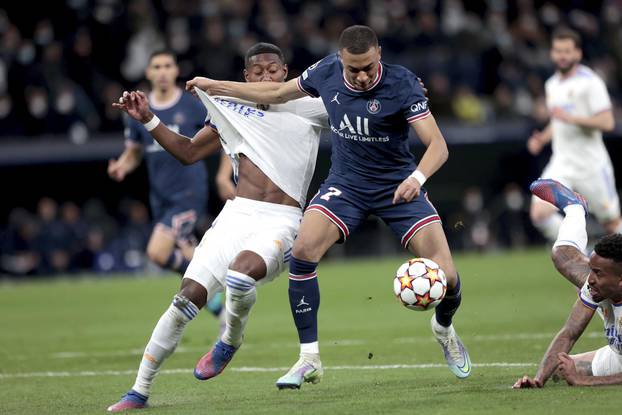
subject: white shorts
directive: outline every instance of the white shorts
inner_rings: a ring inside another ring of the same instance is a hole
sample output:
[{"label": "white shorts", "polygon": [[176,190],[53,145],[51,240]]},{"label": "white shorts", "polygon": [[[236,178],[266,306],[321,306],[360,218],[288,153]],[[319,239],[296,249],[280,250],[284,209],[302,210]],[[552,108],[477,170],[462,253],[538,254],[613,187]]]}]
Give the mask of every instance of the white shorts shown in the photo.
[{"label": "white shorts", "polygon": [[251,251],[259,255],[265,262],[267,269],[267,276],[258,282],[261,284],[270,281],[280,274],[289,260],[292,246],[302,218],[302,212],[300,208],[237,197],[233,200],[227,201],[224,207],[196,248],[192,259],[183,277],[197,281],[206,288],[210,297],[214,294],[224,289],[227,271],[231,263],[241,251]]},{"label": "white shorts", "polygon": [[608,346],[604,346],[596,351],[595,355],[592,361],[592,372],[594,376],[608,376],[622,373],[622,356],[614,351]]},{"label": "white shorts", "polygon": [[586,174],[585,177],[577,178],[576,172],[572,171],[558,164],[549,162],[540,177],[554,179],[569,187],[573,190],[583,195],[587,199],[589,210],[598,220],[601,223],[607,222],[620,217],[620,203],[616,188],[613,168],[610,163],[603,163],[600,168],[591,174]]}]

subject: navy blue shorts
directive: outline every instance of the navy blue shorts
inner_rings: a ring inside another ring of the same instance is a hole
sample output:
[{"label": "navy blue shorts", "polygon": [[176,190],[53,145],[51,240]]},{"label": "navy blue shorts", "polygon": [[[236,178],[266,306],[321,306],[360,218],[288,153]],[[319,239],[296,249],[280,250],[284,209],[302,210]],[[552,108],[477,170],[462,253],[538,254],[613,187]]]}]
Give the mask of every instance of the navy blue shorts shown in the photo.
[{"label": "navy blue shorts", "polygon": [[155,225],[156,227],[169,233],[175,240],[185,240],[192,239],[195,226],[198,218],[206,213],[207,206],[207,202],[206,198],[195,194],[186,194],[185,197],[175,197],[163,199],[153,195],[150,198],[151,207]]},{"label": "navy blue shorts", "polygon": [[382,185],[367,183],[363,186],[359,183],[355,186],[345,183],[344,179],[333,175],[329,175],[309,204],[306,210],[313,210],[322,213],[338,227],[342,235],[341,243],[371,214],[381,218],[399,239],[405,248],[414,235],[422,228],[432,223],[440,222],[440,218],[436,210],[428,198],[426,190],[422,188],[419,196],[410,202],[392,203],[394,193],[400,183],[391,183]]}]

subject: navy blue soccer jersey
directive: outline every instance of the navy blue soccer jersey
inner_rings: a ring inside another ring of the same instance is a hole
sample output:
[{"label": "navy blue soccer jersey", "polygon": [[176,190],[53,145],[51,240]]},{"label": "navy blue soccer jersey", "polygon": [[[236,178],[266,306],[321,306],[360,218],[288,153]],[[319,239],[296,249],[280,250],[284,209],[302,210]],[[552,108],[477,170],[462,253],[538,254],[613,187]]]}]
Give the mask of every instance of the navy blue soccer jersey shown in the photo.
[{"label": "navy blue soccer jersey", "polygon": [[331,126],[332,145],[331,174],[379,183],[400,182],[410,175],[416,167],[415,159],[409,148],[408,137],[410,123],[430,116],[426,97],[415,75],[405,67],[379,62],[378,75],[369,89],[362,91],[355,89],[344,77],[342,63],[336,53],[326,57],[303,72],[297,81],[300,90],[314,97],[321,97],[328,113]]},{"label": "navy blue soccer jersey", "polygon": [[[142,124],[134,119],[128,118],[125,130],[125,135],[128,145],[138,145],[142,147],[148,171],[152,202],[154,199],[168,203],[172,203],[181,198],[196,196],[204,198],[207,192],[207,172],[204,163],[199,162],[189,166],[185,166],[161,147],[146,130]],[[193,137],[197,131],[203,128],[206,116],[206,110],[199,100],[195,98],[190,94],[179,90],[180,96],[172,105],[161,107],[151,105],[150,109],[167,127],[173,131],[188,137]]]}]

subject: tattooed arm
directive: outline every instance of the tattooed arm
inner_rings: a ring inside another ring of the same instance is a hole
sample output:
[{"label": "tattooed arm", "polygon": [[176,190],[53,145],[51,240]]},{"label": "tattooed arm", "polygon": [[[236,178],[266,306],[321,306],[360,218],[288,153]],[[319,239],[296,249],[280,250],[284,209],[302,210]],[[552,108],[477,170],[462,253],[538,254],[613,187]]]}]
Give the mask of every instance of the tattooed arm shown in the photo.
[{"label": "tattooed arm", "polygon": [[[622,384],[622,373],[604,376],[594,376],[591,367],[591,362],[583,361],[575,361],[565,353],[561,353],[558,355],[559,363],[559,369],[561,376],[565,378],[568,384],[572,386],[590,386],[611,385]],[[589,369],[587,369],[587,365],[589,365]]]},{"label": "tattooed arm", "polygon": [[569,316],[564,326],[550,344],[541,362],[535,377],[532,379],[526,375],[518,380],[513,387],[520,388],[543,387],[546,382],[556,370],[560,362],[559,355],[570,351],[589,323],[596,310],[584,306],[579,298],[575,303]]},{"label": "tattooed arm", "polygon": [[580,289],[584,284],[590,271],[588,260],[588,258],[576,248],[568,245],[554,247],[552,251],[551,257],[556,268],[565,278]]}]

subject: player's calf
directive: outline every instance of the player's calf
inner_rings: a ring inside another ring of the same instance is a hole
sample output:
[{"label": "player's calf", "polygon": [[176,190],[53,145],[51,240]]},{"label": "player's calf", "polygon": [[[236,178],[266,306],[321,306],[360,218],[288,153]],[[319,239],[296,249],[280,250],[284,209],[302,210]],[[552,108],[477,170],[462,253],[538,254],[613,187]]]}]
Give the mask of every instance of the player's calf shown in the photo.
[{"label": "player's calf", "polygon": [[198,361],[194,371],[195,377],[200,380],[207,380],[220,374],[233,358],[234,354],[241,345],[244,331],[250,311],[256,300],[256,280],[250,276],[228,269],[226,280],[227,289],[226,294],[226,327],[221,339],[216,342],[207,354]]}]

